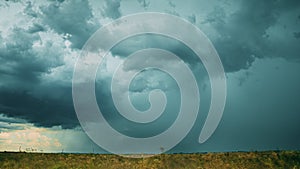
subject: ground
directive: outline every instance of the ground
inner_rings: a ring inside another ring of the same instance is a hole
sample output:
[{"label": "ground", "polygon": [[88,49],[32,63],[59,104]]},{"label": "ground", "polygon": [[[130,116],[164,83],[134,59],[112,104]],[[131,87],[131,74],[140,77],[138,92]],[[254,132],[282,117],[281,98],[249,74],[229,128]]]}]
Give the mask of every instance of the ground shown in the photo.
[{"label": "ground", "polygon": [[62,154],[40,153],[20,153],[6,152],[0,153],[0,169],[15,169],[20,168],[24,169],[28,168],[41,169],[49,168],[54,169],[74,168],[78,169],[85,168],[91,169],[95,168],[114,169],[138,169],[142,168],[153,169],[159,168],[160,169],[179,169],[184,168],[188,169],[199,168],[214,168],[223,169],[221,168],[236,169],[250,168],[257,169],[264,168],[300,169],[300,151],[269,151],[267,152],[241,152],[219,153],[189,154],[167,154],[159,155],[147,158],[130,158],[114,155],[88,154],[68,154],[64,153]]}]

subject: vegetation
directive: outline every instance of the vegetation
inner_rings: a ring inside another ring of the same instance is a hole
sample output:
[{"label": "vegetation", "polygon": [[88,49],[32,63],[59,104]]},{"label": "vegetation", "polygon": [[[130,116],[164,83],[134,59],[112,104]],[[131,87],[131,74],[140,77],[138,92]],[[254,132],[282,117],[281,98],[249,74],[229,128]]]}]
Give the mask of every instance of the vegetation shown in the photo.
[{"label": "vegetation", "polygon": [[8,169],[20,168],[24,169],[29,168],[40,169],[49,168],[53,169],[76,168],[90,168],[119,169],[126,169],[145,168],[154,169],[159,168],[164,169],[171,168],[169,169],[184,168],[188,169],[199,168],[216,168],[220,169],[225,168],[235,169],[251,168],[255,169],[264,168],[300,169],[300,151],[270,151],[266,152],[242,152],[220,153],[192,154],[166,154],[154,156],[147,158],[128,158],[115,155],[87,154],[69,154],[61,153],[63,154],[40,153],[18,153],[6,152],[0,153],[0,169],[10,168]]}]

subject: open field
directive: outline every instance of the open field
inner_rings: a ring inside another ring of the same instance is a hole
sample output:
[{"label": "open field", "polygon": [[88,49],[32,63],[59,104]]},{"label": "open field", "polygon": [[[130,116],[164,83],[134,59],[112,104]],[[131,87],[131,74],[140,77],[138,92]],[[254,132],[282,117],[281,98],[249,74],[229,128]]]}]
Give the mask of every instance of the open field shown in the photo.
[{"label": "open field", "polygon": [[115,155],[85,154],[62,154],[40,153],[12,153],[6,152],[0,153],[0,169],[8,169],[20,168],[24,169],[29,168],[41,169],[48,168],[56,169],[73,168],[93,168],[116,169],[152,168],[154,169],[159,168],[163,169],[168,168],[172,169],[181,168],[191,169],[196,168],[226,168],[231,169],[235,168],[240,169],[244,168],[263,169],[265,168],[300,169],[300,151],[270,151],[266,152],[243,152],[221,153],[193,154],[167,154],[159,155],[148,158],[127,158]]}]

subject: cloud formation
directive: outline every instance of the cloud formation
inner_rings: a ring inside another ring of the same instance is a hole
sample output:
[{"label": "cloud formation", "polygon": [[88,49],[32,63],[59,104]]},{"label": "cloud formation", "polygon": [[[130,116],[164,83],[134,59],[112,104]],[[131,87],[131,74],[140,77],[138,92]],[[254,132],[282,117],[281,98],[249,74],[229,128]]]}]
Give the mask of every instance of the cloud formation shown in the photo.
[{"label": "cloud formation", "polygon": [[62,1],[58,3],[56,2],[50,3],[49,5],[41,7],[41,14],[40,18],[41,18],[43,24],[48,26],[55,31],[60,34],[69,35],[68,39],[72,42],[72,47],[76,48],[81,49],[84,44],[91,35],[93,33],[100,27],[99,22],[93,18],[93,14],[88,1],[83,0],[79,0],[73,1],[68,0],[66,1]]},{"label": "cloud formation", "polygon": [[[289,0],[291,1],[261,1],[257,0],[253,1],[241,1],[237,11],[231,14],[225,11],[225,8],[221,6],[216,7],[212,12],[208,14],[206,19],[201,24],[210,24],[211,27],[216,30],[216,38],[212,39],[220,56],[227,72],[238,71],[241,69],[248,69],[256,58],[273,57],[281,57],[294,60],[294,59],[298,59],[299,48],[294,45],[298,42],[292,37],[294,28],[300,28],[300,22],[297,23],[297,16],[299,13],[299,1]],[[232,3],[236,3],[236,1],[229,1]],[[289,28],[285,25],[289,23]],[[279,35],[284,33],[284,36]],[[291,24],[292,22],[297,24]]]},{"label": "cloud formation", "polygon": [[103,7],[101,12],[104,17],[108,17],[112,19],[116,19],[120,17],[121,15],[120,6],[121,0],[104,0],[105,2],[105,3],[104,7]]},{"label": "cloud formation", "polygon": [[[204,31],[212,41],[219,53],[224,66],[227,73],[237,72],[243,69],[249,69],[254,61],[258,58],[272,57],[281,57],[290,61],[299,61],[299,49],[300,12],[299,8],[300,2],[296,0],[278,1],[265,0],[243,1],[229,0],[227,5],[218,1],[212,1],[213,6],[202,1],[205,11],[189,11],[182,1],[152,2],[145,0],[140,0],[129,2],[118,0],[104,0],[102,6],[91,8],[92,1],[78,0],[58,0],[43,2],[34,1],[25,3],[17,2],[6,2],[0,7],[5,13],[0,11],[1,15],[6,16],[0,19],[0,78],[0,112],[10,117],[20,117],[39,126],[53,127],[59,125],[65,128],[73,128],[79,124],[73,108],[71,90],[72,71],[76,58],[85,42],[101,25],[102,20],[113,20],[121,17],[123,13],[130,14],[140,12],[142,6],[143,10],[160,12],[171,11],[175,14],[186,18]],[[155,47],[168,50],[181,57],[194,70],[200,69],[201,65],[196,61],[197,57],[185,46],[178,42],[155,36],[141,36],[126,40],[112,50],[112,58],[121,60],[133,52],[144,48]],[[160,75],[154,76],[153,72],[148,72],[143,76],[138,76],[132,84],[132,92],[137,93],[157,88],[167,89],[175,86],[168,81],[164,83],[165,76]],[[105,80],[101,82],[101,89],[109,89],[109,79],[112,75],[111,71],[116,67],[114,62],[108,70],[98,70]],[[108,110],[113,106],[110,101],[103,101]],[[102,14],[96,17],[96,8]],[[102,94],[109,97],[106,90]],[[106,71],[107,75],[101,74]]]},{"label": "cloud formation", "polygon": [[42,41],[38,33],[43,29],[42,27],[37,25],[33,25],[33,27],[29,27],[29,29],[14,27],[6,38],[0,38],[1,43],[0,52],[0,61],[3,63],[0,68],[1,74],[4,78],[8,76],[12,77],[16,80],[19,78],[20,82],[27,81],[37,81],[41,74],[49,72],[53,68],[63,65],[62,55],[62,51],[61,46],[52,41]]}]

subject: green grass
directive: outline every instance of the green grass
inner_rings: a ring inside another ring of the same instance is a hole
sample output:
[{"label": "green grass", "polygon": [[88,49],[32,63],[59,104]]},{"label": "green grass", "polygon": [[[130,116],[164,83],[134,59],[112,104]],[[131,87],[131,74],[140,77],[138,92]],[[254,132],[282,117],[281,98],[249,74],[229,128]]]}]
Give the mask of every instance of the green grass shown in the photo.
[{"label": "green grass", "polygon": [[194,154],[167,154],[159,155],[147,158],[127,158],[115,155],[85,154],[62,154],[40,153],[0,153],[0,169],[9,169],[20,168],[24,169],[29,168],[40,169],[49,168],[53,169],[76,168],[80,169],[83,168],[126,169],[145,168],[154,169],[158,168],[165,169],[169,169],[184,168],[188,169],[199,168],[216,168],[220,169],[225,168],[232,169],[236,168],[237,169],[249,168],[258,169],[272,168],[281,169],[300,169],[300,151],[270,151],[266,152],[242,152],[220,153]]}]

